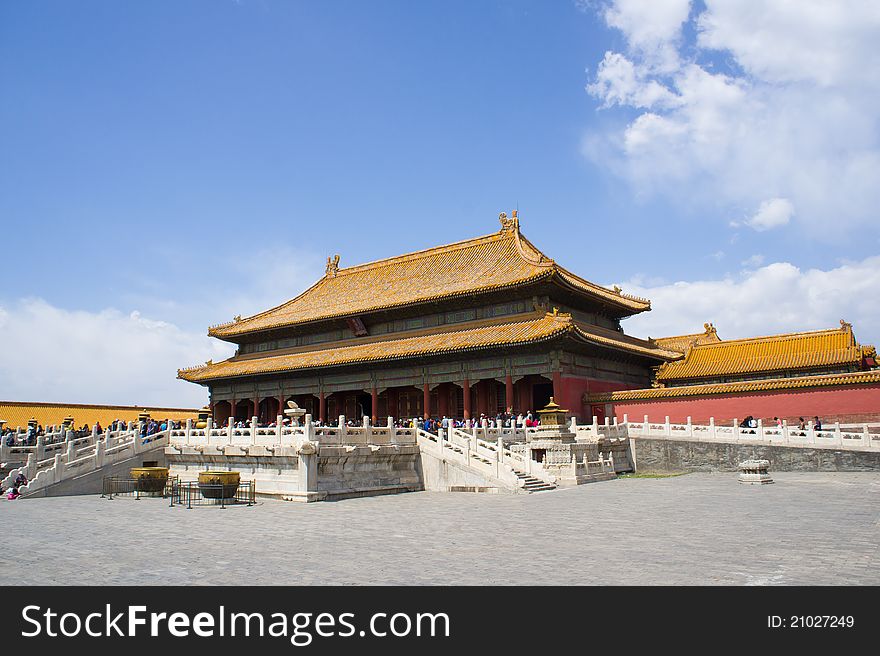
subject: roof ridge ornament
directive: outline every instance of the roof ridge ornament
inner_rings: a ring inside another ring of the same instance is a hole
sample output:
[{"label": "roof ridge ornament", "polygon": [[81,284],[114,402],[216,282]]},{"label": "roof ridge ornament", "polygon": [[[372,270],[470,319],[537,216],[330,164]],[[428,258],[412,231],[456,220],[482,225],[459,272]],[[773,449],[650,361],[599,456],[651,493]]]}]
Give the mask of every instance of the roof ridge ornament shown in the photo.
[{"label": "roof ridge ornament", "polygon": [[851,323],[847,322],[843,319],[840,319],[840,330],[843,331],[851,331],[852,327]]},{"label": "roof ridge ornament", "polygon": [[501,232],[505,232],[514,231],[518,232],[519,230],[518,210],[512,210],[512,218],[508,218],[506,212],[501,212],[499,215],[499,220],[501,224]]},{"label": "roof ridge ornament", "polygon": [[550,310],[546,311],[545,316],[557,319],[570,320],[572,317],[571,313],[561,312],[559,308],[555,306]]},{"label": "roof ridge ornament", "polygon": [[328,255],[326,268],[325,275],[329,277],[334,277],[337,275],[339,268],[340,255],[336,254],[332,259]]}]

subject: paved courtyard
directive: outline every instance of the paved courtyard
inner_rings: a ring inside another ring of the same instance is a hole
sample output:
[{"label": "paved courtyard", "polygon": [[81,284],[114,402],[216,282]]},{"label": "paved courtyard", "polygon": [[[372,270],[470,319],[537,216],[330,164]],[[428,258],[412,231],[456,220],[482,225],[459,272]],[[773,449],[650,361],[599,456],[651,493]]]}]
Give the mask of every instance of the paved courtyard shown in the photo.
[{"label": "paved courtyard", "polygon": [[0,553],[0,575],[5,584],[476,584],[880,584],[880,473],[774,473],[774,486],[738,485],[735,474],[695,474],[663,479],[630,478],[528,496],[425,492],[309,505],[267,500],[254,507],[169,508],[165,499],[69,497],[0,502],[5,544]]}]

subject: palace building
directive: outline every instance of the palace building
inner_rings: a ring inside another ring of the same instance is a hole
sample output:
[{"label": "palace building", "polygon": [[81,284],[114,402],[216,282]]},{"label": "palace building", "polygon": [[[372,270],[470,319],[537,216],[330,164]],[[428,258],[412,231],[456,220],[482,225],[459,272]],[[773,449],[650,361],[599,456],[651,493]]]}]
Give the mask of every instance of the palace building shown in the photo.
[{"label": "palace building", "polygon": [[326,423],[342,415],[352,419],[425,416],[476,417],[512,409],[515,413],[543,408],[551,396],[580,419],[603,413],[604,403],[590,405],[590,394],[650,386],[654,369],[684,355],[668,345],[624,335],[621,319],[650,309],[650,301],[592,283],[554,262],[521,234],[516,211],[512,217],[500,214],[501,229],[493,234],[356,266],[341,267],[339,254],[328,260],[325,275],[302,294],[274,308],[210,328],[208,335],[237,345],[236,355],[225,361],[179,370],[178,377],[208,387],[214,421],[257,417],[264,422],[273,421],[290,399]]}]

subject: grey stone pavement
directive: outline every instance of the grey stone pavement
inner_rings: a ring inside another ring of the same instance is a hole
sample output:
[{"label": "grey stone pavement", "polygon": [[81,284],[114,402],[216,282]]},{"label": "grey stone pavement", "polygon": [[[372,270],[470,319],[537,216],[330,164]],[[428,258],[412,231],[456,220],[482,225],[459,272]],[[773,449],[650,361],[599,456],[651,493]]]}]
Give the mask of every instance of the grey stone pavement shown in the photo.
[{"label": "grey stone pavement", "polygon": [[880,584],[880,473],[774,473],[775,485],[755,486],[738,485],[735,474],[696,474],[664,479],[623,479],[533,495],[504,495],[427,492],[309,504],[262,500],[254,507],[169,508],[166,500],[117,498],[112,501],[90,496],[1,501],[0,510],[5,543],[0,551],[0,579],[5,585],[124,584],[140,585],[259,584],[431,585],[452,584],[618,584],[847,585]]}]

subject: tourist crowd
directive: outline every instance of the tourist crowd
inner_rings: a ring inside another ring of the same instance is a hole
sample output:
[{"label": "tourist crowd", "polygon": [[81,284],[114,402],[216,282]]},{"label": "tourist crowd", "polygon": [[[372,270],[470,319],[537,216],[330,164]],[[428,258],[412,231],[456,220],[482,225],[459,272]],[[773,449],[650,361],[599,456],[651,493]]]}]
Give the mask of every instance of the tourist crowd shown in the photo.
[{"label": "tourist crowd", "polygon": [[[799,417],[798,430],[805,431],[811,428],[816,431],[823,431],[822,422],[818,416],[814,416],[811,427],[809,422],[805,421],[804,417]],[[758,420],[751,415],[749,415],[739,423],[739,428],[744,429],[758,429]],[[772,420],[777,429],[781,429],[785,427],[784,420],[774,415]],[[746,432],[754,433],[754,430],[750,430]],[[803,431],[801,435],[806,435]]]},{"label": "tourist crowd", "polygon": [[[63,425],[59,426],[51,425],[45,428],[40,424],[28,426],[24,433],[6,426],[0,432],[0,442],[7,446],[35,446],[39,436],[47,436],[46,445],[65,441],[68,437]],[[70,431],[73,439],[86,437],[92,434],[103,435],[105,431],[114,432],[127,430],[129,423],[120,419],[115,419],[105,428],[98,421],[91,427],[84,423],[80,428],[73,427]],[[170,426],[174,430],[182,428],[182,422],[168,419],[159,420],[151,419],[141,424],[140,433],[143,438],[166,430]]]},{"label": "tourist crowd", "polygon": [[[536,427],[540,424],[539,419],[530,410],[525,414],[499,413],[493,417],[482,414],[477,418],[464,419],[444,416],[440,417],[420,417],[392,419],[395,428],[415,428],[436,433],[438,429],[479,427],[486,428],[525,428]],[[237,429],[248,429],[252,425],[250,420],[239,419],[233,422],[233,427]],[[313,425],[317,427],[337,427],[337,422],[323,422],[318,419],[313,421]],[[277,420],[269,423],[258,422],[258,428],[277,428]],[[345,424],[350,427],[361,426],[360,422],[353,419],[348,419]],[[292,421],[288,418],[284,418],[281,425],[290,426]],[[217,428],[223,427],[215,421],[212,427]]]}]

